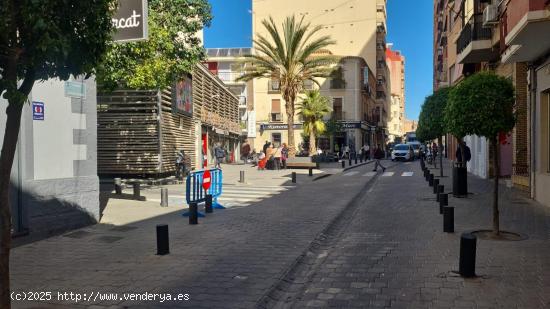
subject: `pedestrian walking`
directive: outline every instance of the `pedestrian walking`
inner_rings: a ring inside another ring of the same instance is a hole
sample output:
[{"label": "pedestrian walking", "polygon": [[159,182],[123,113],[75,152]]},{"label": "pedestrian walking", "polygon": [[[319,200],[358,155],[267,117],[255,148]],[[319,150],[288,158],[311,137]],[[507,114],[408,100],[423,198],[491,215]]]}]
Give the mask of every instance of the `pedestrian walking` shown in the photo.
[{"label": "pedestrian walking", "polygon": [[385,172],[386,168],[381,164],[380,160],[384,158],[384,152],[381,148],[379,143],[374,151],[375,166],[373,170],[374,171],[376,172],[378,170],[378,166],[380,166],[382,168],[382,172]]},{"label": "pedestrian walking", "polygon": [[286,164],[287,158],[288,160],[288,155],[289,151],[288,147],[286,143],[283,143],[282,146],[281,154],[281,158],[282,168],[285,169],[287,168]]},{"label": "pedestrian walking", "polygon": [[214,151],[214,155],[216,160],[215,167],[221,169],[221,164],[226,156],[224,148],[222,147],[220,143],[218,143],[215,148]]},{"label": "pedestrian walking", "polygon": [[241,147],[241,158],[244,162],[245,166],[246,164],[250,154],[251,148],[249,142],[248,144],[248,140],[245,140]]},{"label": "pedestrian walking", "polygon": [[365,161],[370,159],[370,148],[368,144],[364,144],[362,148],[363,156],[363,157]]}]

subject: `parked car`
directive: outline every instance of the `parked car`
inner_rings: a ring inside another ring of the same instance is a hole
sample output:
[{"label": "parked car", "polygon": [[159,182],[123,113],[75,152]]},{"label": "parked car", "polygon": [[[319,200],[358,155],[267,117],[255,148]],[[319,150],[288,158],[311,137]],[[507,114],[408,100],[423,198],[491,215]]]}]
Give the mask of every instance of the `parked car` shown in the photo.
[{"label": "parked car", "polygon": [[408,144],[397,144],[399,145],[395,145],[391,154],[391,160],[393,161],[400,160],[407,161],[414,160],[414,151],[412,145]]},{"label": "parked car", "polygon": [[408,142],[407,144],[411,145],[413,149],[414,153],[414,157],[416,158],[420,158],[420,153],[421,143],[417,141],[413,142]]}]

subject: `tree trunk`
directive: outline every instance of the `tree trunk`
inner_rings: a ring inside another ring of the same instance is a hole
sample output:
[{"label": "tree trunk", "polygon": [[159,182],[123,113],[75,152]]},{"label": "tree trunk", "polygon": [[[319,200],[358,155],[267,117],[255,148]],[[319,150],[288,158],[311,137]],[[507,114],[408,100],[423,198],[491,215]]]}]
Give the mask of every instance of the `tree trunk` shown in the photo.
[{"label": "tree trunk", "polygon": [[499,210],[498,207],[498,195],[499,183],[500,173],[499,154],[499,150],[498,139],[494,138],[491,141],[493,148],[494,177],[493,200],[493,234],[497,237],[500,233]]},{"label": "tree trunk", "polygon": [[294,135],[294,127],[293,129],[294,121],[294,99],[290,99],[287,103],[286,109],[288,128],[287,130],[288,134],[288,139],[289,157],[294,157],[296,153],[296,149],[294,143],[295,142]]},{"label": "tree trunk", "polygon": [[10,180],[11,170],[13,164],[20,127],[22,108],[22,104],[10,103],[6,109],[7,119],[2,148],[0,156],[0,308],[10,308],[10,282],[9,259],[11,244],[11,217],[9,199]]},{"label": "tree trunk", "polygon": [[314,130],[313,129],[310,131],[310,135],[309,140],[310,138],[309,145],[309,155],[310,157],[316,154],[316,138]]},{"label": "tree trunk", "polygon": [[442,138],[440,135],[438,138],[439,149],[440,157],[439,155],[440,161],[440,177],[442,177],[444,176],[443,171],[443,152],[441,148],[442,142]]}]

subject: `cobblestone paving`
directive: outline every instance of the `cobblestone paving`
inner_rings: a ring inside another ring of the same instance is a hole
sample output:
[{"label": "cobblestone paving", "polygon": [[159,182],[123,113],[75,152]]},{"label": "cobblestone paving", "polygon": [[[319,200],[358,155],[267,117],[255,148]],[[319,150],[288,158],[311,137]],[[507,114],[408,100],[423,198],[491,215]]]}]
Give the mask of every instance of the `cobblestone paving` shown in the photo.
[{"label": "cobblestone paving", "polygon": [[[465,199],[450,198],[450,205],[455,207],[455,234],[442,233],[442,217],[418,165],[412,166],[401,165],[394,170],[399,173],[414,169],[415,177],[380,177],[355,210],[350,221],[335,238],[326,240],[326,245],[310,252],[316,255],[308,272],[304,272],[290,280],[291,292],[274,304],[270,303],[267,307],[286,308],[323,307],[346,308],[550,308],[550,210],[524,198],[517,192],[503,188],[501,208],[501,227],[505,230],[522,233],[530,237],[525,241],[500,241],[478,240],[476,278],[465,280],[454,273],[458,268],[459,237],[463,231],[491,228],[491,183],[471,176],[469,188],[475,194]],[[451,178],[443,178],[442,182],[450,189]],[[295,286],[304,283],[302,287]]]},{"label": "cobblestone paving", "polygon": [[[76,302],[51,300],[42,302],[14,302],[13,308],[249,308],[253,308],[266,292],[281,279],[289,268],[324,228],[349,204],[350,200],[360,192],[366,182],[336,175],[313,182],[304,184],[249,206],[226,211],[219,211],[200,219],[200,225],[188,226],[188,219],[181,217],[182,209],[146,220],[119,226],[101,224],[71,233],[16,248],[12,251],[12,290],[16,292],[29,291],[52,291],[55,297],[57,292],[72,292],[90,295],[97,292],[106,293],[176,293],[188,293],[191,300],[184,302],[133,301],[123,299],[104,301],[97,300]],[[170,224],[170,255],[156,256],[156,245],[155,226],[162,223]]]}]

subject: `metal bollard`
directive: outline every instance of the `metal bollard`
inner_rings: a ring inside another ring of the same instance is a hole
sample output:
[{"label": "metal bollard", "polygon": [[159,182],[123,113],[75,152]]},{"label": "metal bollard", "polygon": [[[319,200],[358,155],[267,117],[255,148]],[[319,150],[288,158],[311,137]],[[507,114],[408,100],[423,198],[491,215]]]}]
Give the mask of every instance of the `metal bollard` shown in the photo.
[{"label": "metal bollard", "polygon": [[428,183],[429,181],[429,186],[432,187],[433,187],[434,177],[434,175],[430,173],[429,176]]},{"label": "metal bollard", "polygon": [[438,188],[436,196],[436,202],[439,202],[440,200],[440,193],[441,195],[444,191],[444,185],[438,185],[437,190]]},{"label": "metal bollard", "polygon": [[440,197],[439,202],[439,206],[440,214],[443,214],[443,207],[448,206],[448,194],[442,193],[438,196]]},{"label": "metal bollard", "polygon": [[157,242],[157,255],[164,255],[169,254],[169,240],[168,225],[164,224],[160,225],[156,225]]},{"label": "metal bollard", "polygon": [[240,178],[239,182],[242,183],[246,182],[245,181],[245,171],[240,171]]},{"label": "metal bollard", "polygon": [[134,182],[133,185],[133,198],[137,200],[141,199],[140,198],[140,183],[136,182]]},{"label": "metal bollard", "polygon": [[443,214],[444,232],[449,233],[454,233],[454,207],[446,206],[444,207],[443,208]]},{"label": "metal bollard", "polygon": [[296,172],[292,172],[292,176],[291,174],[292,178],[292,183],[296,183]]},{"label": "metal bollard", "polygon": [[213,208],[212,206],[213,198],[211,194],[207,194],[205,198],[205,213],[213,213]]},{"label": "metal bollard", "polygon": [[470,233],[463,233],[461,236],[460,246],[459,269],[459,274],[463,277],[475,277],[475,267],[476,255],[477,237]]},{"label": "metal bollard", "polygon": [[313,176],[313,169],[311,168],[309,168],[309,176]]},{"label": "metal bollard", "polygon": [[434,194],[438,194],[439,179],[435,179],[434,177],[432,184],[433,188],[433,192]]},{"label": "metal bollard", "polygon": [[190,225],[194,225],[198,224],[198,204],[195,202],[189,204],[189,223]]},{"label": "metal bollard", "polygon": [[168,207],[168,189],[166,188],[161,188],[161,201],[160,205],[163,207]]},{"label": "metal bollard", "polygon": [[122,193],[122,187],[121,178],[114,178],[114,184],[115,192],[117,195],[121,195]]},{"label": "metal bollard", "polygon": [[357,156],[355,156],[355,164],[359,163],[358,162]]},{"label": "metal bollard", "polygon": [[345,168],[345,162],[343,159],[341,162],[342,168]]},{"label": "metal bollard", "polygon": [[352,165],[352,161],[351,156],[348,160],[348,165],[351,166]]}]

